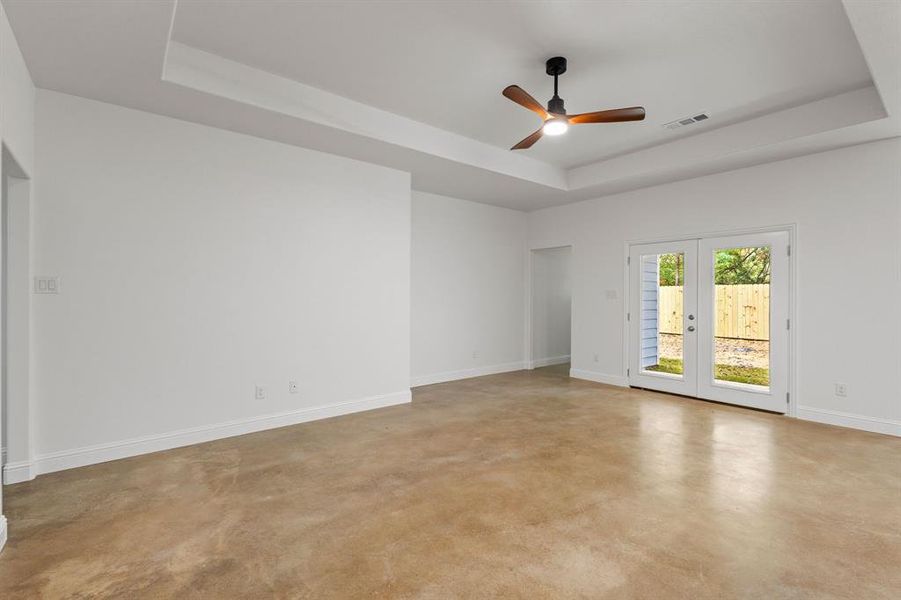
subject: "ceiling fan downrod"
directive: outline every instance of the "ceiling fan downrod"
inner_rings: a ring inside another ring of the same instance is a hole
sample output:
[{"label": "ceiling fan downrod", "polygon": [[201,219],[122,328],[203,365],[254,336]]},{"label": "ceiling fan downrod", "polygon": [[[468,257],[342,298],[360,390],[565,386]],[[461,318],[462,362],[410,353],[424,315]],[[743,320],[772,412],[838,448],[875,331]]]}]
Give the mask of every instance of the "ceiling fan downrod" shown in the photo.
[{"label": "ceiling fan downrod", "polygon": [[567,66],[566,57],[552,57],[546,61],[546,73],[554,77],[554,96],[549,100],[547,108],[549,113],[560,115],[566,115],[563,99],[558,96],[558,77],[566,72]]}]

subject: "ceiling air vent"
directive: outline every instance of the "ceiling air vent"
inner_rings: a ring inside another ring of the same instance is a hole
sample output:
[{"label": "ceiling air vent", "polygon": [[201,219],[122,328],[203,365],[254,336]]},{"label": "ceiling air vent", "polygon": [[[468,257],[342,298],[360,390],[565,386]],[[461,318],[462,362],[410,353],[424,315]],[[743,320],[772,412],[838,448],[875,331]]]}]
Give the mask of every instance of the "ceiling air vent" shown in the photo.
[{"label": "ceiling air vent", "polygon": [[705,113],[701,113],[694,116],[684,118],[669,122],[661,126],[667,129],[675,129],[694,124],[708,119],[709,115]]}]

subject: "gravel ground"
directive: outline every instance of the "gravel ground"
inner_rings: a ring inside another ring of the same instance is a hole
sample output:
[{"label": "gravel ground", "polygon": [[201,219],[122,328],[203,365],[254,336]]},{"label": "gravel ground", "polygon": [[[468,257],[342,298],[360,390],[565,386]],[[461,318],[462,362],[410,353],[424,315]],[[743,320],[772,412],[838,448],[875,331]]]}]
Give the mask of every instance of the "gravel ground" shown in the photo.
[{"label": "gravel ground", "polygon": [[[716,363],[745,367],[767,368],[769,364],[769,341],[746,340],[727,338],[715,338]],[[673,334],[659,334],[658,348],[661,357],[682,359],[682,336]]]}]

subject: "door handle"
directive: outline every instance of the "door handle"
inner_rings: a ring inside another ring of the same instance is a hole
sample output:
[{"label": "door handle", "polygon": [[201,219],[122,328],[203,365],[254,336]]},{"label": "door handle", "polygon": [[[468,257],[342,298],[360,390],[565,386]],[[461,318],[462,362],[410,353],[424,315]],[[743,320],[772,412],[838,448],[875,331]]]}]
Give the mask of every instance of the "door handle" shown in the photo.
[{"label": "door handle", "polygon": [[687,327],[687,329],[689,332],[693,332],[695,331],[695,327],[692,325],[691,325]]}]

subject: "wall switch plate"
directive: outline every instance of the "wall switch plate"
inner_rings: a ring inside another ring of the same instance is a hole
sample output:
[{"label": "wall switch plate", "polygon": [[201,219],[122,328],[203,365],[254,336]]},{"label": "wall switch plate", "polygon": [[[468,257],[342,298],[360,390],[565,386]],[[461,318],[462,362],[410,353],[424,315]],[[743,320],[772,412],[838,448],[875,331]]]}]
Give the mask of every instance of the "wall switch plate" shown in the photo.
[{"label": "wall switch plate", "polygon": [[289,381],[288,385],[288,389],[289,393],[293,394],[297,394],[299,391],[299,387],[297,382],[295,381]]},{"label": "wall switch plate", "polygon": [[835,383],[835,395],[841,397],[847,397],[847,385],[842,383]]},{"label": "wall switch plate", "polygon": [[264,400],[266,397],[266,391],[265,387],[257,385],[255,387],[255,391],[254,396],[256,400]]},{"label": "wall switch plate", "polygon": [[39,294],[59,294],[59,277],[53,276],[36,276],[34,279],[34,293]]},{"label": "wall switch plate", "polygon": [[615,300],[618,298],[618,294],[617,290],[613,290],[609,289],[605,291],[605,296],[607,300]]},{"label": "wall switch plate", "polygon": [[599,362],[599,355],[600,354],[596,353],[594,355],[594,362]]}]

